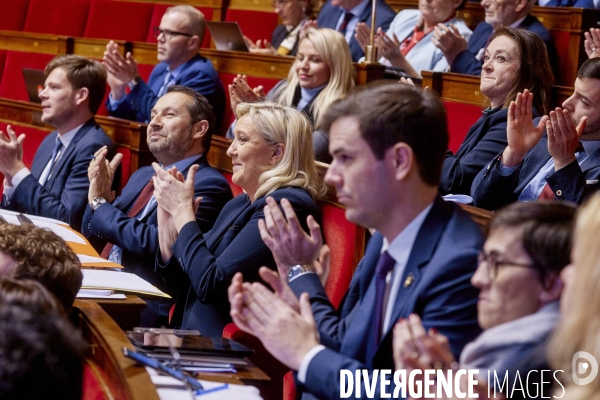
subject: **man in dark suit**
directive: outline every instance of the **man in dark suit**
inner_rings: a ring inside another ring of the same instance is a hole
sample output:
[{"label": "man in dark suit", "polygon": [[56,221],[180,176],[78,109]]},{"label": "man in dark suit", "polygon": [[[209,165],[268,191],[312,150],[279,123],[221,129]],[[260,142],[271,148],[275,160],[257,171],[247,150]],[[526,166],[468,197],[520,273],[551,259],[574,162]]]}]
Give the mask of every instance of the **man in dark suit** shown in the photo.
[{"label": "man in dark suit", "polygon": [[[105,160],[106,150],[100,149],[89,167],[90,186],[88,196],[89,206],[85,211],[82,233],[87,237],[94,237],[101,240],[102,256],[123,265],[126,271],[134,273],[165,291],[175,294],[154,271],[154,261],[158,249],[157,204],[153,194],[154,190],[153,181],[154,171],[151,166],[141,168],[134,173],[118,198],[111,202],[110,186],[116,165],[114,159],[110,164]],[[147,139],[150,150],[163,167],[168,168],[174,166],[186,176],[192,164],[199,164],[195,177],[195,197],[202,197],[197,214],[197,221],[202,231],[209,231],[225,203],[232,198],[231,191],[226,179],[217,171],[209,166],[206,156],[209,150],[213,131],[214,117],[211,107],[203,96],[188,87],[172,86],[155,104],[151,112],[152,118],[148,127]],[[167,325],[171,301],[148,301],[148,308],[142,313],[142,326],[156,326]]]},{"label": "man in dark suit", "polygon": [[563,103],[563,109],[558,108],[547,116],[542,117],[537,124],[531,118],[531,93],[517,96],[517,102],[509,107],[507,136],[509,144],[504,151],[496,157],[476,176],[471,189],[471,195],[476,206],[493,210],[515,201],[533,201],[539,199],[549,199],[566,200],[581,204],[590,192],[598,187],[600,176],[600,58],[593,58],[586,61],[578,71],[578,76],[575,82],[573,95]]},{"label": "man in dark suit", "polygon": [[93,117],[101,104],[105,92],[106,72],[100,63],[78,56],[56,56],[45,68],[46,79],[44,88],[40,93],[42,112],[41,120],[57,129],[43,140],[36,153],[30,171],[24,164],[22,158],[22,145],[25,135],[17,136],[11,128],[7,128],[8,138],[3,135],[0,141],[0,171],[5,177],[2,206],[11,210],[53,218],[66,222],[75,230],[79,230],[85,207],[88,187],[87,168],[92,154],[105,145],[111,157],[115,155],[115,148],[111,140],[95,122]]},{"label": "man in dark suit", "polygon": [[[341,32],[345,37],[350,47],[353,61],[357,62],[360,58],[364,56],[364,52],[354,36],[356,25],[360,22],[365,22],[370,28],[372,7],[370,0],[328,0],[326,4],[320,10],[317,22],[319,28],[330,28]],[[376,12],[376,28],[381,27],[383,31],[386,31],[397,13],[387,5],[384,0],[372,0],[377,1]]]},{"label": "man in dark suit", "polygon": [[[137,65],[130,52],[124,58],[119,52],[118,45],[111,41],[107,46],[103,60],[108,72],[108,83],[111,89],[107,105],[110,114],[117,117],[148,123],[151,118],[150,111],[158,98],[162,96],[170,85],[180,85],[189,87],[197,91],[207,98],[215,111],[217,126],[221,121],[225,104],[225,94],[221,83],[211,61],[198,54],[204,37],[205,27],[204,17],[200,11],[189,5],[169,7],[163,16],[159,27],[155,28],[155,34],[158,40],[157,57],[160,62],[153,70],[147,84],[140,76]],[[129,86],[130,93],[125,92]]]},{"label": "man in dark suit", "polygon": [[[346,208],[346,219],[361,225],[376,229],[344,300],[337,312],[329,302],[321,281],[327,268],[321,245],[319,226],[309,217],[310,237],[299,230],[299,221],[283,201],[285,218],[275,206],[265,211],[265,222],[261,223],[261,236],[273,252],[282,281],[273,283],[274,295],[258,284],[242,285],[240,274],[235,277],[229,291],[232,306],[231,315],[240,328],[254,334],[275,357],[295,371],[307,398],[336,398],[340,396],[340,369],[394,369],[392,357],[392,329],[396,321],[415,313],[420,315],[426,328],[435,328],[449,337],[452,350],[457,356],[465,344],[479,333],[476,317],[477,290],[469,282],[477,266],[476,258],[483,241],[478,227],[456,204],[445,202],[436,194],[448,138],[443,106],[433,93],[404,85],[378,85],[334,103],[328,111],[323,126],[330,136],[329,150],[334,159],[324,179],[335,187],[338,199]],[[274,282],[273,276],[263,269],[262,276],[267,282]],[[287,286],[286,279],[300,303]]]},{"label": "man in dark suit", "polygon": [[485,21],[479,22],[468,43],[453,27],[436,27],[433,40],[434,44],[443,51],[452,72],[474,75],[480,75],[483,63],[484,52],[496,27],[501,25],[528,30],[537,34],[544,40],[555,77],[558,77],[558,71],[559,63],[557,54],[551,34],[540,22],[537,18],[530,14],[536,0],[481,0],[481,4],[485,11]]}]

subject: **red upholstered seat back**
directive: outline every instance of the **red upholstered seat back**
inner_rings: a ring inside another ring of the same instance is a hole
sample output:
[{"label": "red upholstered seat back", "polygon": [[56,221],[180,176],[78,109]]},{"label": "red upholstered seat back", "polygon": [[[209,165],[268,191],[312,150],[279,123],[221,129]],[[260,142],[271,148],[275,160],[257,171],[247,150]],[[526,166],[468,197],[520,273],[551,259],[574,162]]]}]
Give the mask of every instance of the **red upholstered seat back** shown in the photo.
[{"label": "red upholstered seat back", "polygon": [[84,37],[93,38],[99,38],[142,42],[146,40],[154,6],[154,3],[131,2],[127,2],[108,0],[91,0],[91,4],[84,34]]},{"label": "red upholstered seat back", "polygon": [[[218,75],[224,87],[226,95],[226,106],[221,125],[221,129],[224,134],[230,125],[235,119],[230,106],[230,93],[227,86],[232,83],[234,78],[238,75],[235,74],[218,72]],[[250,76],[247,78],[249,85],[253,88],[262,85],[265,93],[272,89],[279,81],[278,79],[255,77]]]},{"label": "red upholstered seat back", "polygon": [[233,196],[235,197],[242,193],[243,193],[243,189],[232,182],[232,173],[220,170],[219,172],[224,176],[228,183],[232,191]]},{"label": "red upholstered seat back", "polygon": [[116,151],[124,156],[123,157],[120,164],[121,168],[121,179],[120,183],[119,192],[120,193],[129,180],[131,173],[130,165],[131,159],[131,150],[126,147],[116,145]]},{"label": "red upholstered seat back", "polygon": [[55,56],[52,55],[26,52],[8,51],[6,54],[6,58],[3,76],[10,79],[2,79],[0,83],[0,97],[8,98],[16,100],[29,101],[24,81],[21,70],[24,67],[43,70],[48,62]]},{"label": "red upholstered seat back", "polygon": [[23,30],[28,8],[29,0],[11,0],[2,2],[2,18],[0,18],[0,30],[12,30],[19,31]]},{"label": "red upholstered seat back", "polygon": [[274,30],[278,23],[278,15],[273,12],[257,11],[233,9],[229,8],[226,12],[225,21],[237,22],[242,32],[242,34],[254,41],[266,39],[266,40],[270,41]]},{"label": "red upholstered seat back", "polygon": [[23,31],[30,32],[44,33],[79,37],[83,35],[90,5],[90,0],[30,0],[29,7]]},{"label": "red upholstered seat back", "polygon": [[104,393],[103,388],[98,378],[90,367],[88,363],[84,364],[83,383],[83,387],[82,400],[106,400],[107,398]]},{"label": "red upholstered seat back", "polygon": [[468,131],[471,127],[482,115],[482,109],[480,106],[449,101],[444,101],[445,109],[446,107],[449,136],[449,149],[453,152],[457,151],[465,138]]},{"label": "red upholstered seat back", "polygon": [[325,243],[327,243],[331,250],[330,271],[325,288],[327,294],[333,305],[337,308],[340,303],[350,284],[355,266],[355,245],[357,242],[357,235],[364,234],[361,228],[360,232],[356,225],[348,221],[345,217],[345,210],[339,206],[323,202],[318,203],[322,217],[322,222],[321,226]]},{"label": "red upholstered seat back", "polygon": [[147,83],[150,75],[155,65],[143,64],[138,64],[138,70],[142,79]]},{"label": "red upholstered seat back", "polygon": [[[566,31],[551,30],[550,32],[552,35],[557,52],[558,60],[570,60],[569,47],[570,33]],[[559,68],[560,77],[555,77],[556,82],[554,83],[557,84],[567,86],[571,86],[575,83],[571,81],[571,77],[567,77],[567,68],[564,68],[561,64],[561,68]],[[578,60],[571,60],[574,64]]]},{"label": "red upholstered seat back", "polygon": [[5,65],[6,55],[7,52],[4,50],[0,50],[0,83],[2,80],[3,74]]},{"label": "red upholstered seat back", "polygon": [[[167,8],[174,6],[170,4],[156,4],[153,11],[147,36],[146,41],[152,43],[157,43],[157,40],[154,36],[153,28],[159,26],[161,19],[165,12]],[[203,13],[206,21],[211,21],[213,17],[213,9],[205,7],[195,7]],[[204,39],[201,46],[203,48],[210,48],[211,38],[208,29],[206,29]]]}]

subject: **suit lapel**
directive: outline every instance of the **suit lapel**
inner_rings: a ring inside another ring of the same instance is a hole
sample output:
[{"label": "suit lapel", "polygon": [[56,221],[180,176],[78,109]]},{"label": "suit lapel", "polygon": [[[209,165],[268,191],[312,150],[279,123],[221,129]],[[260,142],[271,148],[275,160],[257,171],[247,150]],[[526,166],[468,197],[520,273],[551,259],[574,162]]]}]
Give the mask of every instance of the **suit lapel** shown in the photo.
[{"label": "suit lapel", "polygon": [[[92,127],[96,126],[95,120],[92,118],[85,123],[76,133],[68,147],[64,151],[57,163],[52,174],[47,181],[45,187],[49,188],[52,187],[56,177],[60,175],[61,171],[65,166],[66,162],[71,159],[71,155],[77,145],[77,143]],[[89,156],[91,162],[91,154]]]},{"label": "suit lapel", "polygon": [[52,155],[54,145],[58,132],[56,131],[51,133],[46,141],[47,142],[44,147],[40,147],[39,152],[34,159],[31,170],[32,174],[38,181],[43,171],[50,160]]},{"label": "suit lapel", "polygon": [[580,165],[582,172],[586,173],[585,172],[598,167],[598,166],[600,162],[600,148],[594,152]]}]

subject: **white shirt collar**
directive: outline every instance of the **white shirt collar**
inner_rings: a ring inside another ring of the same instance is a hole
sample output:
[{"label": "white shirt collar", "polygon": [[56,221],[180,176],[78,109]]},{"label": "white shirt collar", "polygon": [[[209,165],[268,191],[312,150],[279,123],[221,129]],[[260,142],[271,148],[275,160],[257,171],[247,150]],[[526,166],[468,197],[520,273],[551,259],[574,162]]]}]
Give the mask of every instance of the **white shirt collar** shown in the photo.
[{"label": "white shirt collar", "polygon": [[63,134],[58,133],[58,137],[62,143],[65,150],[67,148],[73,139],[76,134],[79,130],[84,124],[81,124],[75,128]]},{"label": "white shirt collar", "polygon": [[510,25],[510,28],[518,28],[519,25],[524,21],[526,17],[524,17],[516,21]]}]

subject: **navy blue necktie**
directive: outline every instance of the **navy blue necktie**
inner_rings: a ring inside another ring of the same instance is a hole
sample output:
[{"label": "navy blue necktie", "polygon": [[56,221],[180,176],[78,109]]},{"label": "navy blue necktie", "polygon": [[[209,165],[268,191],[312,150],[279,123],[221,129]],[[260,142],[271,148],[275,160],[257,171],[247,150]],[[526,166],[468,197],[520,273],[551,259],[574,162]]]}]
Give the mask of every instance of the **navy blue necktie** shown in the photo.
[{"label": "navy blue necktie", "polygon": [[40,183],[43,187],[44,186],[48,179],[52,174],[58,153],[62,147],[63,146],[61,140],[57,138],[50,162],[50,166],[48,170],[48,172],[44,178]]},{"label": "navy blue necktie", "polygon": [[344,18],[338,30],[341,34],[345,36],[347,28],[347,26],[350,20],[352,19],[353,15],[352,13],[348,12],[346,12],[344,16]]}]

